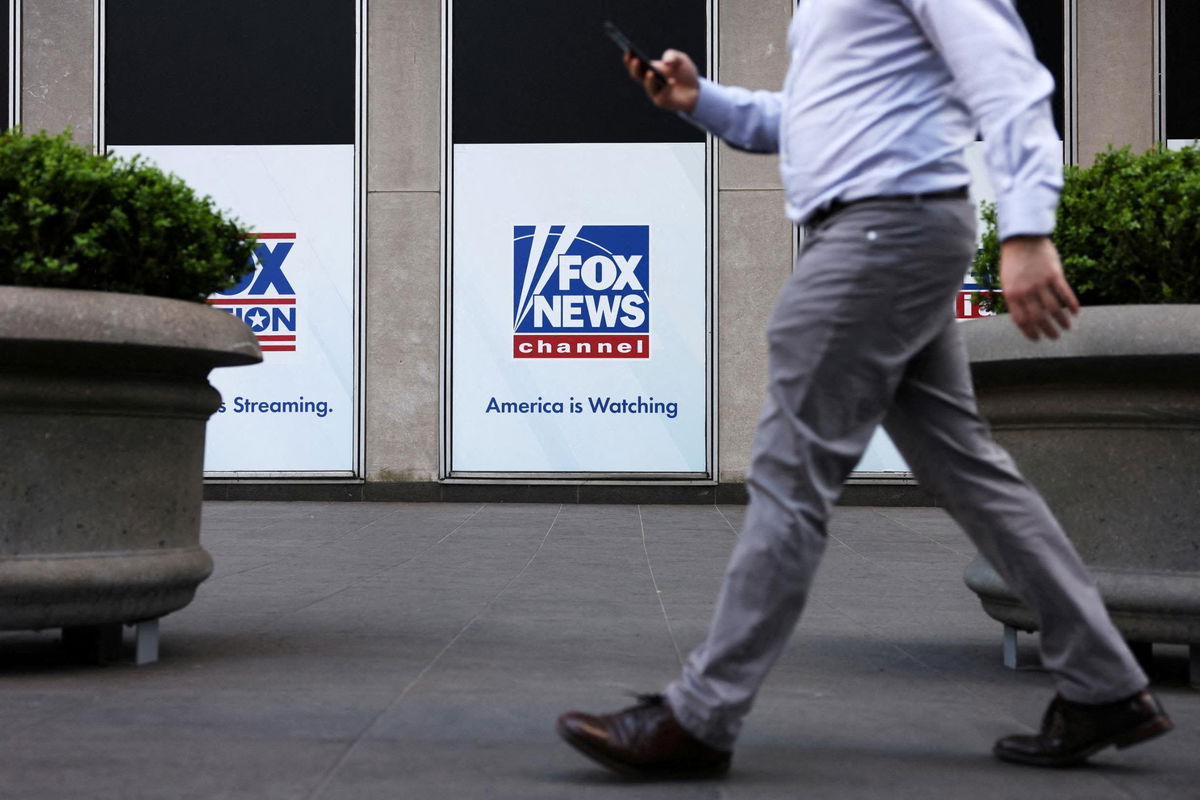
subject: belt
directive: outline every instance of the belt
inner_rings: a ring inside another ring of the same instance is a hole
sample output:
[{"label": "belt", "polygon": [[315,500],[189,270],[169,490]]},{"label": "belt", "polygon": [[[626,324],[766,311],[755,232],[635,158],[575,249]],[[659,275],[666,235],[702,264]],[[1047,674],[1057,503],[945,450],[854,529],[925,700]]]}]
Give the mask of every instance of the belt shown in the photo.
[{"label": "belt", "polygon": [[970,196],[966,186],[954,189],[927,193],[870,196],[846,201],[836,199],[812,214],[804,223],[805,228],[812,229],[820,225],[839,212],[851,206],[870,202],[891,201],[906,201],[917,203],[931,200],[954,199],[966,199]]}]

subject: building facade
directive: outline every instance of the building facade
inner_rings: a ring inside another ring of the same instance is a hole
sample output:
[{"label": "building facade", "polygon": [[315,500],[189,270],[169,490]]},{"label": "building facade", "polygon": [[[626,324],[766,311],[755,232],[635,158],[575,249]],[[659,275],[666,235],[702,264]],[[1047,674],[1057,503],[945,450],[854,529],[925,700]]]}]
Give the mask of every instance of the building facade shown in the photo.
[{"label": "building facade", "polygon": [[[649,108],[625,79],[600,23],[610,17],[650,51],[683,44],[717,80],[758,88],[779,88],[786,64],[785,35],[794,0],[672,0],[663,3],[440,0],[11,0],[9,14],[9,119],[28,130],[73,128],[76,140],[123,155],[141,154],[178,173],[261,237],[255,277],[213,302],[259,331],[267,362],[241,378],[213,377],[227,404],[210,425],[209,497],[738,501],[766,377],[763,333],[774,295],[791,270],[798,234],[785,217],[775,158],[738,153]],[[1111,144],[1139,149],[1200,138],[1200,100],[1196,92],[1200,13],[1190,0],[1017,0],[1039,54],[1060,83],[1054,103],[1067,163],[1086,163]],[[922,502],[902,460],[880,439],[852,478],[846,499],[877,503]]]}]

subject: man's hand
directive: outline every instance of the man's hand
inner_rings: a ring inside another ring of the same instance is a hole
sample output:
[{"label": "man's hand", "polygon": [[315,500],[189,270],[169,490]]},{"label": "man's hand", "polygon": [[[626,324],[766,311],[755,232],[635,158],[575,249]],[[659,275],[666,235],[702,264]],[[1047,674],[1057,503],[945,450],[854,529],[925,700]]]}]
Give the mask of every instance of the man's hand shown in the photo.
[{"label": "man's hand", "polygon": [[670,111],[690,113],[695,107],[699,93],[699,77],[697,68],[689,56],[679,50],[667,49],[660,60],[651,63],[659,70],[666,79],[665,85],[641,60],[626,51],[623,60],[632,79],[642,85],[651,101],[660,108]]},{"label": "man's hand", "polygon": [[1030,340],[1037,340],[1043,334],[1052,339],[1059,339],[1059,329],[1069,329],[1072,316],[1078,313],[1080,307],[1074,292],[1065,280],[1058,252],[1049,238],[1044,236],[1016,236],[1006,239],[1001,246],[1000,278],[1005,300],[1014,323]]}]

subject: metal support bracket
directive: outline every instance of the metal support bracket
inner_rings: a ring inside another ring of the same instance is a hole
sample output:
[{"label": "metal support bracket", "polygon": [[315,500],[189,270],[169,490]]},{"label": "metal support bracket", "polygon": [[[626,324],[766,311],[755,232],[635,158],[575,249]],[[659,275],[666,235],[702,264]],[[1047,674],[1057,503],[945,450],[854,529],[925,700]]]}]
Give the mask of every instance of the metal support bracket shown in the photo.
[{"label": "metal support bracket", "polygon": [[1018,635],[1018,631],[1015,627],[1005,624],[1003,627],[1003,664],[1006,668],[1016,670],[1019,666]]},{"label": "metal support bracket", "polygon": [[135,623],[136,637],[135,663],[139,666],[156,662],[159,656],[159,619],[145,620]]},{"label": "metal support bracket", "polygon": [[1027,667],[1038,667],[1041,660],[1037,657],[1022,659],[1020,653],[1018,642],[1019,629],[1006,624],[1003,627],[1003,663],[1006,668],[1015,670]]}]

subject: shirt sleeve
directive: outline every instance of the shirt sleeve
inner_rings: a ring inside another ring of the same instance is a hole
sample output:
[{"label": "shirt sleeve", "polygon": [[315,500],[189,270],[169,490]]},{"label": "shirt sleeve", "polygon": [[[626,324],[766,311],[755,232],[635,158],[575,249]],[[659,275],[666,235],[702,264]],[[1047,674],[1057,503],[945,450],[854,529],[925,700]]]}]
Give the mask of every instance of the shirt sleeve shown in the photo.
[{"label": "shirt sleeve", "polygon": [[983,135],[985,157],[996,192],[1000,239],[1018,235],[1049,235],[1055,227],[1055,213],[1062,184],[1062,152],[1048,101],[1055,87],[1051,74],[1036,60],[1031,42],[1011,0],[901,0],[911,11],[949,69],[962,99],[966,104]]},{"label": "shirt sleeve", "polygon": [[782,92],[753,91],[740,87],[725,86],[701,77],[699,94],[695,108],[685,118],[709,131],[739,150],[758,153],[778,153],[782,102]]}]

